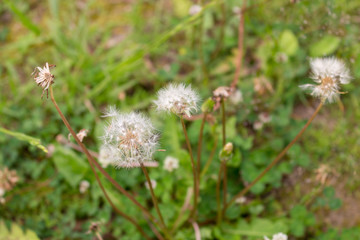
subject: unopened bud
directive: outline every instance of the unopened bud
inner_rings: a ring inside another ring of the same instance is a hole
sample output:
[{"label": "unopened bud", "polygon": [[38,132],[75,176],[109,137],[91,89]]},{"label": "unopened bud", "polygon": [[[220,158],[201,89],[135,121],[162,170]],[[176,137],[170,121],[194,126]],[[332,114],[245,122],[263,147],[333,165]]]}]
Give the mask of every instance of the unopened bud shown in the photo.
[{"label": "unopened bud", "polygon": [[215,104],[214,100],[212,98],[208,98],[202,105],[201,108],[202,112],[207,113],[209,113],[213,111],[213,108]]},{"label": "unopened bud", "polygon": [[232,156],[233,152],[233,144],[230,142],[226,144],[221,151],[219,155],[219,157],[221,161],[225,161],[229,160]]}]

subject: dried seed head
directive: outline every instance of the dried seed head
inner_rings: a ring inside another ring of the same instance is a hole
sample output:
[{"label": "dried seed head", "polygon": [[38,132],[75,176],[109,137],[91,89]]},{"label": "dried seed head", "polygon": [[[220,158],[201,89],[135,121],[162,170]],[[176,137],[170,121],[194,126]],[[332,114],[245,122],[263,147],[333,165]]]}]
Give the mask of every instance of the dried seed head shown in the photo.
[{"label": "dried seed head", "polygon": [[226,86],[221,86],[219,87],[213,91],[213,93],[214,97],[219,98],[227,98],[229,97],[231,92],[231,88]]},{"label": "dried seed head", "polygon": [[110,110],[104,115],[112,117],[105,129],[105,133],[102,138],[104,143],[103,147],[108,155],[108,159],[111,159],[111,164],[117,166],[126,166],[130,167],[131,165],[143,163],[143,162],[152,160],[152,156],[156,150],[158,143],[158,136],[155,132],[150,119],[139,113],[134,113],[134,112],[126,114],[119,113],[115,108],[110,108]]},{"label": "dried seed head", "polygon": [[183,84],[170,84],[165,88],[161,89],[158,93],[158,99],[154,101],[158,111],[164,111],[173,113],[181,117],[182,116],[186,115],[190,117],[192,113],[197,111],[198,107],[197,105],[200,99],[197,92],[191,89],[191,86],[186,86]]},{"label": "dried seed head", "polygon": [[50,68],[56,66],[54,65],[49,65],[47,62],[46,64],[43,68],[37,67],[35,69],[33,73],[32,74],[37,85],[42,87],[43,89],[43,90],[42,97],[44,93],[46,90],[47,92],[50,85],[54,83],[54,75],[50,72]]},{"label": "dried seed head", "polygon": [[340,60],[334,57],[330,57],[326,58],[319,58],[311,59],[310,63],[311,71],[312,71],[311,78],[319,85],[311,84],[304,84],[299,87],[306,90],[312,90],[311,95],[319,98],[323,101],[333,102],[339,98],[340,90],[340,84],[348,84],[352,78],[348,69],[342,60]]}]

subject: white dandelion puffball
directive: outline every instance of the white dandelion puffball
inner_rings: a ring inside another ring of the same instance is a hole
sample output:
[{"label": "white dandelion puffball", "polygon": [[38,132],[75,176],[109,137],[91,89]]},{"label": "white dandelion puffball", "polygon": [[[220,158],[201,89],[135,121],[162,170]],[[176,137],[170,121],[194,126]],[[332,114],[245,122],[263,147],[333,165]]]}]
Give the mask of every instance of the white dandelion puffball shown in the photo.
[{"label": "white dandelion puffball", "polygon": [[183,84],[171,84],[166,87],[158,91],[158,99],[154,101],[158,111],[162,111],[169,112],[173,113],[181,117],[185,115],[190,117],[192,113],[197,111],[198,107],[198,103],[200,99],[199,95],[196,91],[192,90],[191,85],[187,86]]},{"label": "white dandelion puffball", "polygon": [[311,95],[319,98],[323,101],[333,102],[339,98],[340,90],[340,84],[348,84],[352,78],[348,69],[343,61],[338,59],[334,57],[329,57],[325,58],[316,58],[310,60],[311,74],[311,78],[319,85],[311,84],[300,85],[300,88],[307,90],[311,90]]},{"label": "white dandelion puffball", "polygon": [[[287,240],[288,238],[289,237],[285,234],[281,233],[278,233],[272,236],[272,240]],[[264,240],[270,240],[268,237],[264,236]]]},{"label": "white dandelion puffball", "polygon": [[105,117],[112,117],[105,129],[105,133],[102,138],[104,143],[103,147],[107,150],[108,158],[111,159],[113,165],[129,167],[135,164],[140,164],[152,160],[153,155],[156,150],[158,143],[158,136],[155,132],[155,130],[149,118],[148,118],[142,114],[133,112],[124,114],[119,112],[114,108],[111,108],[105,115]]},{"label": "white dandelion puffball", "polygon": [[179,160],[176,158],[169,156],[168,155],[165,159],[164,163],[164,167],[163,168],[168,171],[171,172],[175,169],[177,169],[179,166]]},{"label": "white dandelion puffball", "polygon": [[54,75],[50,73],[50,68],[48,63],[46,63],[46,64],[43,68],[39,67],[38,66],[32,74],[33,76],[34,74],[34,79],[37,85],[42,87],[44,91],[49,89],[50,85],[54,83]]}]

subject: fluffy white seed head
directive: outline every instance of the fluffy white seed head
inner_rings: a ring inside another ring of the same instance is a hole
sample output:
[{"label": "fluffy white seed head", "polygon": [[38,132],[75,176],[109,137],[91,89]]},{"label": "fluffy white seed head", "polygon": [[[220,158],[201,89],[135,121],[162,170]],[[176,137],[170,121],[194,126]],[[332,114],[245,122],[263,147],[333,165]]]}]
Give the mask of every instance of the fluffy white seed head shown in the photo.
[{"label": "fluffy white seed head", "polygon": [[175,169],[177,169],[179,166],[179,160],[176,158],[169,156],[168,155],[165,159],[164,163],[164,167],[163,168],[168,171],[171,172]]},{"label": "fluffy white seed head", "polygon": [[166,87],[158,91],[158,99],[154,101],[158,111],[162,111],[169,112],[173,113],[179,116],[183,116],[186,115],[190,117],[192,113],[197,111],[200,98],[197,92],[192,89],[190,85],[188,86],[181,84],[171,84]]},{"label": "fluffy white seed head", "polygon": [[115,166],[127,166],[129,167],[135,164],[140,164],[152,160],[153,155],[156,150],[158,143],[158,136],[155,132],[155,130],[149,118],[139,113],[131,113],[123,114],[119,112],[114,108],[110,108],[104,116],[111,117],[111,119],[105,128],[105,133],[102,138],[104,143],[103,146],[107,159],[111,159],[111,164]]},{"label": "fluffy white seed head", "polygon": [[343,61],[338,59],[334,57],[328,57],[326,58],[319,58],[311,59],[310,63],[311,71],[311,78],[318,84],[309,84],[301,85],[300,88],[307,90],[311,90],[311,95],[319,98],[323,101],[333,102],[339,98],[340,90],[340,84],[348,84],[352,78],[348,69]]}]

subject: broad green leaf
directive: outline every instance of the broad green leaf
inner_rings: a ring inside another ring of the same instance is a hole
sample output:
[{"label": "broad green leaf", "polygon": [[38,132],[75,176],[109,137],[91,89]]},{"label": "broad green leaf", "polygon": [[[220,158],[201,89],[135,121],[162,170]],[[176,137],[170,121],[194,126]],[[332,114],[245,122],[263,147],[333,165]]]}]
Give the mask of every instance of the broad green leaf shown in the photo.
[{"label": "broad green leaf", "polygon": [[331,54],[337,49],[340,44],[341,41],[340,38],[334,36],[328,35],[327,35],[317,42],[311,45],[310,48],[310,56],[315,57],[319,57]]},{"label": "broad green leaf", "polygon": [[298,41],[296,37],[293,33],[293,32],[289,30],[284,30],[280,36],[279,42],[279,46],[280,52],[282,52],[288,55],[289,56],[293,56],[296,52],[298,49]]},{"label": "broad green leaf", "polygon": [[0,221],[0,240],[37,240],[41,239],[36,235],[36,233],[31,230],[27,230],[23,231],[20,227],[20,226],[15,223],[12,223],[10,229],[8,229],[5,225],[3,221]]},{"label": "broad green leaf", "polygon": [[85,174],[88,170],[89,169],[89,165],[81,158],[77,155],[71,150],[60,146],[57,146],[53,156],[53,160],[57,168],[60,173],[71,186],[74,187],[78,185],[78,184],[83,178]]},{"label": "broad green leaf", "polygon": [[18,140],[25,141],[34,146],[40,149],[46,153],[48,152],[48,151],[45,146],[41,145],[41,140],[24,134],[23,133],[11,131],[0,127],[0,132],[1,132],[14,137],[18,139]]}]

